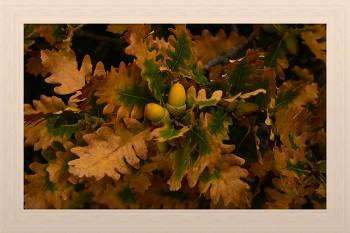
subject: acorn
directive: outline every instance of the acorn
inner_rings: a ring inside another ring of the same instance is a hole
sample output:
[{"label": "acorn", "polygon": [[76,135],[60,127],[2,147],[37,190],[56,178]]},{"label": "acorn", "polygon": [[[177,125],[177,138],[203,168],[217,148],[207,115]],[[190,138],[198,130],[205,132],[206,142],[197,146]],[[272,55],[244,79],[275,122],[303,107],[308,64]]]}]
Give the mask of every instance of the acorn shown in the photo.
[{"label": "acorn", "polygon": [[157,150],[161,153],[165,153],[169,151],[171,147],[169,143],[165,141],[163,142],[159,142],[156,144]]},{"label": "acorn", "polygon": [[239,118],[241,118],[244,116],[249,116],[253,115],[253,112],[258,110],[260,109],[258,105],[254,103],[244,102],[240,100],[236,101],[234,101],[230,103],[226,109],[226,112],[230,113],[231,112],[236,116]]},{"label": "acorn", "polygon": [[273,24],[264,24],[262,27],[265,31],[270,33],[273,34],[277,34],[278,30]]},{"label": "acorn", "polygon": [[168,97],[168,103],[166,103],[166,107],[170,114],[176,117],[179,116],[183,115],[183,114],[186,110],[186,93],[184,88],[181,84],[177,83],[178,84],[174,84],[170,90]]},{"label": "acorn", "polygon": [[152,123],[154,125],[158,127],[159,127],[163,126],[166,119],[170,118],[168,110],[164,108],[157,104],[154,103],[150,103],[145,106],[145,114],[147,117]]},{"label": "acorn", "polygon": [[287,32],[283,35],[283,39],[286,45],[286,47],[289,53],[293,55],[297,55],[299,51],[299,42],[297,38],[297,35]]}]

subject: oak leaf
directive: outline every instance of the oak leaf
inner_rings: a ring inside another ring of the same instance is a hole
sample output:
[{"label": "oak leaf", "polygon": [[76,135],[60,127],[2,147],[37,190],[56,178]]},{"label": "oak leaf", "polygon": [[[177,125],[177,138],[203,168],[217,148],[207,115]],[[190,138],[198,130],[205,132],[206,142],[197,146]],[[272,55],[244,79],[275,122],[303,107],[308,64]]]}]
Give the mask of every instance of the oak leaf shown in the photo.
[{"label": "oak leaf", "polygon": [[202,173],[199,179],[199,184],[198,186],[201,194],[206,192],[210,186],[210,191],[209,195],[213,204],[217,204],[221,196],[223,198],[224,206],[227,206],[230,202],[237,206],[241,205],[241,203],[249,204],[247,197],[248,193],[249,185],[241,180],[240,178],[244,178],[248,176],[248,171],[240,167],[245,162],[244,159],[238,157],[232,154],[226,154],[222,156],[222,161],[219,167],[215,168],[215,172],[211,174],[206,170]]},{"label": "oak leaf", "polygon": [[123,34],[127,29],[130,25],[131,24],[109,24],[107,27],[107,31],[110,32],[114,33],[115,34]]},{"label": "oak leaf", "polygon": [[112,184],[107,184],[107,186],[106,190],[101,197],[97,198],[94,198],[95,201],[101,204],[107,205],[106,206],[110,209],[136,209],[140,208],[140,204],[138,204],[137,199],[136,199],[132,189],[128,187],[130,183],[119,180],[113,182],[113,186]]},{"label": "oak leaf", "polygon": [[[202,62],[203,65],[205,65],[210,61],[221,55],[229,52],[232,47],[237,47],[247,39],[243,36],[238,36],[236,32],[231,32],[228,38],[223,29],[220,29],[215,36],[210,35],[212,34],[207,30],[203,30],[200,35],[194,36],[195,50],[198,55],[198,60]],[[209,79],[214,80],[218,78],[221,74],[223,70],[223,65],[217,65],[210,68]]]},{"label": "oak leaf", "polygon": [[150,135],[151,129],[149,126],[149,122],[144,121],[144,125],[134,119],[123,118],[126,124],[120,123],[115,124],[114,130],[104,125],[95,132],[82,136],[88,145],[84,147],[76,147],[70,150],[81,158],[69,162],[70,167],[69,172],[77,176],[81,177],[83,176],[90,177],[94,176],[96,180],[100,180],[106,175],[116,180],[120,179],[120,174],[130,174],[130,170],[125,162],[125,161],[133,167],[137,169],[140,167],[140,161],[139,157],[144,160],[147,158],[147,150],[146,139],[149,140],[153,137]]},{"label": "oak leaf", "polygon": [[293,67],[295,68],[290,69],[295,72],[299,78],[305,82],[313,82],[314,80],[314,75],[312,74],[310,74],[309,70],[306,68],[302,69],[298,66],[297,65]]},{"label": "oak leaf", "polygon": [[107,114],[113,112],[116,106],[120,105],[120,108],[118,110],[118,115],[116,120],[118,123],[120,119],[125,117],[129,117],[131,111],[133,110],[133,114],[138,118],[141,118],[143,114],[143,109],[145,105],[151,102],[155,102],[154,98],[152,98],[150,93],[146,85],[140,85],[138,81],[140,77],[140,69],[134,64],[126,66],[124,62],[121,62],[118,70],[111,68],[111,72],[107,72],[107,75],[103,79],[99,78],[92,80],[93,84],[92,89],[96,90],[95,96],[99,98],[95,104],[100,105],[104,103],[107,103],[103,110],[103,114]]},{"label": "oak leaf", "polygon": [[24,186],[25,196],[24,194],[25,209],[48,209],[53,205],[56,209],[60,209],[62,204],[62,200],[66,200],[68,198],[69,194],[72,190],[70,188],[56,191],[54,183],[50,182],[48,172],[46,171],[47,165],[35,162],[30,165],[30,169],[35,172],[35,175],[26,175],[25,178],[30,183]]},{"label": "oak leaf", "polygon": [[65,141],[61,144],[63,144],[65,151],[57,151],[56,154],[57,158],[49,161],[47,169],[46,169],[49,174],[50,181],[51,181],[56,184],[56,189],[59,190],[66,188],[67,182],[68,181],[71,183],[76,184],[77,182],[78,177],[76,177],[69,173],[68,170],[69,169],[68,162],[72,160],[77,158],[77,156],[73,154],[70,150],[75,146],[72,142],[68,141]]},{"label": "oak leaf", "polygon": [[300,161],[305,159],[305,151],[307,148],[306,142],[309,138],[311,133],[308,126],[308,121],[311,117],[308,117],[307,110],[303,109],[300,113],[297,107],[296,109],[292,107],[287,109],[283,109],[279,108],[276,113],[276,120],[275,124],[277,131],[277,135],[279,135],[282,143],[286,150],[293,163]]},{"label": "oak leaf", "polygon": [[152,171],[156,170],[157,166],[157,164],[151,160],[147,160],[145,161],[141,160],[140,163],[140,168],[138,169],[131,168],[132,172],[130,174],[126,174],[123,178],[124,183],[125,182],[129,182],[130,184],[130,188],[134,188],[135,192],[138,192],[142,194],[146,191],[151,184],[150,180],[154,177],[153,176]]},{"label": "oak leaf", "polygon": [[170,140],[176,138],[181,137],[190,129],[186,126],[185,126],[180,129],[175,129],[173,125],[172,124],[170,119],[167,119],[165,122],[164,126],[154,129],[151,134],[154,138],[156,140],[159,142],[162,142]]},{"label": "oak leaf", "polygon": [[316,27],[311,31],[302,32],[300,37],[304,40],[302,43],[307,45],[310,49],[316,56],[317,59],[321,59],[322,60],[326,63],[326,41],[319,42],[319,40],[326,38],[326,25],[320,25]]},{"label": "oak leaf", "polygon": [[53,49],[52,51],[46,50],[41,51],[41,57],[44,68],[43,70],[53,74],[44,80],[48,83],[57,84],[61,84],[63,85],[54,88],[55,93],[62,95],[74,93],[85,85],[85,80],[86,76],[91,76],[92,70],[91,58],[87,55],[84,57],[80,71],[78,69],[78,64],[76,60],[76,56],[73,50],[69,50],[67,57],[64,56],[62,50],[60,50],[57,52]]},{"label": "oak leaf", "polygon": [[191,158],[190,153],[195,149],[195,145],[191,145],[191,139],[189,139],[185,145],[181,146],[179,142],[175,140],[175,146],[178,148],[170,154],[170,158],[174,161],[173,164],[173,168],[172,166],[173,173],[169,180],[167,182],[170,186],[169,190],[171,191],[175,191],[180,189],[182,180],[183,178],[187,173],[187,169],[190,164]]},{"label": "oak leaf", "polygon": [[318,90],[318,84],[309,82],[307,84],[303,81],[296,81],[290,80],[285,82],[280,86],[277,92],[277,97],[275,103],[274,110],[274,114],[279,106],[283,108],[294,106],[298,108],[299,112],[303,109],[303,105],[306,105],[307,103],[316,104],[316,100],[318,96],[319,91]]},{"label": "oak leaf", "polygon": [[26,72],[35,75],[33,76],[38,76],[40,73],[42,77],[46,77],[47,76],[47,72],[43,71],[43,67],[44,68],[41,62],[41,50],[45,48],[45,45],[42,43],[36,43],[35,47],[39,49],[40,50],[34,50],[29,52],[28,55],[30,56],[27,60],[26,68],[27,66]]},{"label": "oak leaf", "polygon": [[194,85],[193,87],[192,85],[187,91],[187,102],[188,108],[186,109],[191,109],[195,107],[196,106],[200,107],[198,108],[200,109],[206,106],[215,106],[221,99],[223,92],[220,90],[216,91],[213,93],[211,98],[207,99],[206,96],[206,90],[204,89],[200,89],[197,95],[196,92]]},{"label": "oak leaf", "polygon": [[131,24],[131,25],[127,27],[127,31],[124,36],[123,38],[129,43],[131,44],[132,42],[131,35],[134,34],[138,35],[140,38],[145,39],[150,35],[151,25],[149,24]]},{"label": "oak leaf", "polygon": [[186,27],[186,25],[175,25],[176,29],[169,28],[169,30],[175,34],[177,38],[176,42],[173,37],[169,37],[168,41],[169,41],[174,49],[174,51],[171,49],[165,51],[170,59],[166,59],[166,63],[169,69],[173,72],[178,72],[180,68],[186,69],[188,65],[186,64],[191,61],[192,57],[192,53],[191,44],[193,49],[194,44],[192,40],[193,36],[189,33],[189,31]]},{"label": "oak leaf", "polygon": [[[40,149],[47,149],[51,145],[53,141],[57,141],[61,142],[67,140],[78,128],[74,125],[65,124],[65,127],[54,129],[53,125],[59,116],[45,120],[41,119],[37,119],[33,122],[28,121],[24,123],[24,136],[26,139],[23,146],[34,146],[34,150],[36,151]],[[65,104],[60,98],[53,96],[52,98],[47,96],[41,95],[40,101],[38,100],[33,100],[33,104],[35,108],[28,104],[24,104],[24,117],[29,116],[35,114],[42,114],[55,113],[60,110],[65,108]]]},{"label": "oak leaf", "polygon": [[265,190],[266,195],[268,200],[266,203],[268,207],[268,209],[301,209],[303,205],[307,203],[307,200],[303,197],[310,194],[313,192],[312,187],[306,187],[308,188],[300,187],[299,190],[298,194],[295,193],[291,187],[287,184],[283,184],[279,178],[273,178],[272,181],[276,188],[275,189],[267,188]]}]

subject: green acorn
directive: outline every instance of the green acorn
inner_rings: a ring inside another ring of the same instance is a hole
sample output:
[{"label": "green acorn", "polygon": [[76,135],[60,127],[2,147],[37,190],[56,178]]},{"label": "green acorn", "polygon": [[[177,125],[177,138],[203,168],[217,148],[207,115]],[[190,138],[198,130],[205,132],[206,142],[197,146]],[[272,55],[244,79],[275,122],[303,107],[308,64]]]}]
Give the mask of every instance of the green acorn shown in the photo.
[{"label": "green acorn", "polygon": [[297,55],[299,51],[299,42],[297,38],[297,35],[287,32],[283,35],[283,39],[286,45],[286,47],[289,53],[293,55]]},{"label": "green acorn", "polygon": [[164,142],[160,142],[156,144],[157,150],[161,153],[165,153],[169,151],[171,147],[169,143],[165,141]]},{"label": "green acorn", "polygon": [[166,107],[170,114],[176,117],[179,116],[183,115],[183,114],[186,110],[186,93],[184,88],[181,84],[177,83],[178,84],[174,84],[171,89],[168,96],[168,103],[166,103]]},{"label": "green acorn", "polygon": [[273,24],[264,24],[262,27],[265,31],[270,33],[273,34],[277,34],[278,30]]},{"label": "green acorn", "polygon": [[226,112],[230,113],[231,112],[236,116],[239,118],[241,118],[244,116],[249,116],[253,115],[253,112],[259,110],[259,106],[258,105],[254,103],[244,102],[240,100],[238,100],[230,103],[228,107],[226,108]]},{"label": "green acorn", "polygon": [[157,104],[151,103],[150,103],[145,106],[145,114],[150,121],[151,119],[152,124],[158,127],[159,127],[163,126],[166,119],[170,118],[168,110],[164,108]]}]

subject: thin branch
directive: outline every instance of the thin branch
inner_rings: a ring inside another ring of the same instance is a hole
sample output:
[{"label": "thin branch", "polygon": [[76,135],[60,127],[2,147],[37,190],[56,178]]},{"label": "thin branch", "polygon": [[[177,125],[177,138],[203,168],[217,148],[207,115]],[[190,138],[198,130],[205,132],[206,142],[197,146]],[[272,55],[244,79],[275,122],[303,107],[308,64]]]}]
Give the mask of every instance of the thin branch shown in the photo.
[{"label": "thin branch", "polygon": [[226,54],[222,56],[219,56],[212,60],[207,63],[203,68],[206,70],[210,69],[209,68],[218,64],[222,64],[225,66],[227,65],[229,60],[231,59],[241,50],[252,41],[255,35],[255,32],[252,32],[250,36],[240,45],[236,47],[232,47],[230,51]]}]

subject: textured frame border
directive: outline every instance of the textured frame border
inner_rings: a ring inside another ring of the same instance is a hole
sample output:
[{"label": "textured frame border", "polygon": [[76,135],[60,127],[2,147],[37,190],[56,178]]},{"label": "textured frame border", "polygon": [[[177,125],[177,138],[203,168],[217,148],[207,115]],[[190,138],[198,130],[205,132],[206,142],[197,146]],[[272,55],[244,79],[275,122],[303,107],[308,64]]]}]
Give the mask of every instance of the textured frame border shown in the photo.
[{"label": "textured frame border", "polygon": [[[90,0],[63,1],[27,0],[0,0],[1,33],[0,37],[1,107],[0,120],[1,124],[0,189],[0,232],[147,232],[350,232],[350,157],[345,143],[350,143],[350,125],[346,120],[350,113],[349,91],[350,87],[349,57],[350,5],[349,0],[340,0],[332,2],[327,0],[294,0],[290,1],[268,0],[253,0],[245,1],[227,0],[215,1],[185,0],[169,1],[161,0],[137,1],[107,0],[102,2]],[[328,185],[327,192],[327,210],[321,210],[23,210],[23,85],[23,23],[62,23],[64,22],[75,23],[272,23],[327,23],[327,29],[327,170]]]}]

